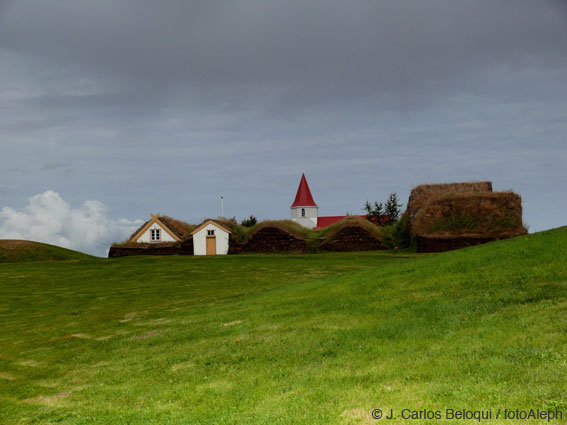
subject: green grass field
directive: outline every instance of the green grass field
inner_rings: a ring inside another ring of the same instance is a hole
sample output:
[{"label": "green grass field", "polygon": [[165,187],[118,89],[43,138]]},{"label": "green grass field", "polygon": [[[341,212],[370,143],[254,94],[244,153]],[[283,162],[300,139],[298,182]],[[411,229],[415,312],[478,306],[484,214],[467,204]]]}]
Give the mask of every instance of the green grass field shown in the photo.
[{"label": "green grass field", "polygon": [[12,263],[36,261],[74,260],[84,260],[92,257],[86,254],[52,245],[29,241],[15,240],[0,240],[0,263]]},{"label": "green grass field", "polygon": [[[384,252],[293,255],[246,255],[219,257],[142,257],[0,264],[0,423],[12,424],[388,424],[477,423],[470,420],[403,420],[400,410],[489,409],[561,409],[565,419],[551,423],[567,423],[567,227],[545,232],[444,254],[422,256]],[[374,408],[395,409],[396,420],[375,420],[369,415]],[[534,425],[547,420],[513,421],[497,419],[483,423]]]}]

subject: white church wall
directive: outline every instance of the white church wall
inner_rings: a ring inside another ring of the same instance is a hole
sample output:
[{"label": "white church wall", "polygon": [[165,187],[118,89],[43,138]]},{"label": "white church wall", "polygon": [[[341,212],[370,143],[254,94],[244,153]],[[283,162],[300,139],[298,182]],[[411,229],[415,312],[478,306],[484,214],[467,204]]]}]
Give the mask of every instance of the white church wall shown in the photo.
[{"label": "white church wall", "polygon": [[317,218],[295,218],[291,220],[299,224],[304,227],[311,229],[317,226]]},{"label": "white church wall", "polygon": [[[296,222],[304,227],[309,228],[313,228],[317,226],[318,207],[291,207],[291,217],[292,221]],[[305,211],[305,216],[302,216],[302,209],[306,210]]]},{"label": "white church wall", "polygon": [[[291,217],[292,219],[297,218],[316,218],[318,217],[318,207],[291,207]],[[302,209],[306,210],[305,211],[305,216],[303,217],[302,214]]]}]

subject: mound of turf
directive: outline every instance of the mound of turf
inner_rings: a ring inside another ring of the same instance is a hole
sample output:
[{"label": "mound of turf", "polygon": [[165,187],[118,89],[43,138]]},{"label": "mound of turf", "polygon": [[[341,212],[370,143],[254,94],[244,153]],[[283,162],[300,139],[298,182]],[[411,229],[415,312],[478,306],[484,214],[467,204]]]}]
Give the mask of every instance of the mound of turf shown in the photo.
[{"label": "mound of turf", "polygon": [[12,263],[38,261],[71,260],[92,258],[89,255],[68,249],[52,245],[23,240],[0,240],[0,263]]},{"label": "mound of turf", "polygon": [[[374,424],[472,424],[476,420],[444,420],[446,410],[491,411],[494,416],[482,424],[547,424],[546,418],[523,421],[504,420],[503,410],[563,411],[563,424],[567,407],[567,227],[554,230],[436,255],[397,255],[390,252],[339,253],[304,255],[259,255],[208,257],[139,257],[66,263],[7,264],[0,267],[0,409],[4,423],[113,424]],[[401,410],[442,412],[442,420],[406,420]],[[372,409],[393,410],[395,419],[372,420]]]}]

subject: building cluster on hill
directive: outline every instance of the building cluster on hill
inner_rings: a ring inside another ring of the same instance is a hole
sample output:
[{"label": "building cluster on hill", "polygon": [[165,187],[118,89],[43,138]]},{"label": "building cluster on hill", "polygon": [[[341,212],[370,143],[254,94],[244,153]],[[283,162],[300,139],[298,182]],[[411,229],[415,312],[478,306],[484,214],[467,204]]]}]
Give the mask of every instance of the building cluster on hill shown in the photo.
[{"label": "building cluster on hill", "polygon": [[521,197],[512,192],[493,192],[491,182],[476,182],[424,185],[412,189],[406,211],[400,221],[387,230],[372,223],[363,216],[320,216],[306,179],[303,173],[294,201],[291,206],[291,220],[269,221],[259,223],[247,229],[233,221],[208,219],[196,226],[158,214],[154,215],[135,232],[126,243],[112,245],[109,257],[136,255],[220,255],[244,252],[304,252],[320,250],[341,251],[361,251],[404,247],[415,241],[418,252],[436,252],[450,250],[515,236],[526,233],[522,220]]}]

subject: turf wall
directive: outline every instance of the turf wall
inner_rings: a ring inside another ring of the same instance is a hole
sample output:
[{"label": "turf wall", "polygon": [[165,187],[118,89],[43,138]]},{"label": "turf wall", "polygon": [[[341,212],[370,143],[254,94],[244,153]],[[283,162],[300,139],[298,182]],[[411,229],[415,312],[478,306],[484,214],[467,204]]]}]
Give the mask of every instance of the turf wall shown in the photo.
[{"label": "turf wall", "polygon": [[497,240],[509,238],[513,236],[493,237],[440,237],[416,236],[417,246],[417,253],[432,253],[449,251],[487,243]]},{"label": "turf wall", "polygon": [[454,193],[488,192],[492,192],[492,183],[488,181],[482,182],[467,182],[457,183],[435,184],[425,184],[416,187],[411,191],[407,206],[407,210],[409,215],[410,225],[412,225],[416,215],[423,206],[427,203],[430,198],[441,194]]},{"label": "turf wall", "polygon": [[247,240],[242,247],[242,252],[261,252],[265,253],[286,252],[306,252],[307,248],[306,239],[298,235],[295,235],[288,231],[278,226],[266,226],[259,229],[249,236]]},{"label": "turf wall", "polygon": [[335,251],[364,251],[385,249],[385,248],[380,239],[367,229],[355,223],[342,226],[333,234],[324,241],[318,248],[322,250]]}]

